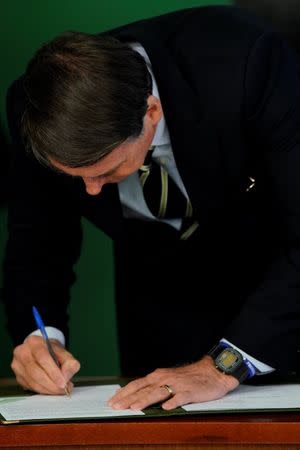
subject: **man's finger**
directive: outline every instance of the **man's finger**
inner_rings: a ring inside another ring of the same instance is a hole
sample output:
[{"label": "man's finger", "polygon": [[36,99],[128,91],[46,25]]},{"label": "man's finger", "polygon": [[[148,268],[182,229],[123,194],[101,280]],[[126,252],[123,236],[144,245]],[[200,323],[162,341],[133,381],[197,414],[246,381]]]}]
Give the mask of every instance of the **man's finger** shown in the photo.
[{"label": "man's finger", "polygon": [[[52,384],[51,380],[47,379],[46,383],[45,381],[41,383],[38,381],[43,380],[43,376],[46,376],[45,372],[43,370],[32,357],[29,353],[23,352],[24,355],[26,355],[26,364],[20,359],[14,358],[11,365],[12,369],[15,373],[17,382],[25,389],[35,390],[40,393],[43,391],[45,393],[50,393],[49,388],[47,385],[50,380],[50,384]],[[54,387],[57,389],[57,386]]]},{"label": "man's finger", "polygon": [[[30,367],[33,361],[38,365],[46,372],[48,376],[56,386],[60,389],[64,389],[66,382],[60,369],[55,362],[49,352],[47,345],[45,341],[42,337],[38,336],[28,336],[22,345],[15,349],[14,353],[23,365],[31,377],[27,367]],[[55,350],[62,348],[56,342],[56,346]],[[39,384],[39,380],[34,380]]]},{"label": "man's finger", "polygon": [[72,357],[72,358],[65,361],[62,365],[61,370],[64,377],[64,378],[67,382],[72,379],[72,378],[80,369],[80,365],[79,361]]},{"label": "man's finger", "polygon": [[152,386],[147,389],[139,391],[136,396],[136,400],[132,401],[129,407],[134,410],[141,410],[153,404],[163,402],[166,398],[170,398],[170,393],[162,386]]},{"label": "man's finger", "polygon": [[[61,390],[65,388],[67,381],[62,373],[61,368],[57,366],[56,362],[53,359],[48,350],[46,345],[36,347],[33,352],[34,364],[39,366],[55,386]],[[29,372],[29,368],[31,365],[31,363],[25,365],[27,373],[30,373],[31,377],[35,379],[38,383],[42,384],[46,387],[44,383],[47,378],[43,376],[42,381],[36,376],[41,376],[41,372],[37,372],[34,374]],[[48,382],[47,384],[52,392],[53,386],[50,387]],[[33,363],[32,368],[34,371],[35,367]]]},{"label": "man's finger", "polygon": [[187,392],[178,392],[172,397],[168,399],[164,402],[161,405],[164,410],[171,410],[191,402],[191,400],[189,398],[189,393]]},{"label": "man's finger", "polygon": [[[33,362],[26,366],[24,375],[30,386],[32,388],[38,392],[42,392],[48,394],[59,395],[63,393],[66,385],[66,382],[63,378],[63,382],[61,386],[58,385],[51,376],[51,371],[46,369],[35,362]],[[60,369],[56,365],[53,369],[58,371],[61,377]]]},{"label": "man's finger", "polygon": [[139,391],[149,386],[149,382],[146,376],[132,381],[130,382],[125,386],[117,390],[113,397],[109,400],[108,405],[110,406],[114,403],[119,402],[126,398],[126,397]]}]

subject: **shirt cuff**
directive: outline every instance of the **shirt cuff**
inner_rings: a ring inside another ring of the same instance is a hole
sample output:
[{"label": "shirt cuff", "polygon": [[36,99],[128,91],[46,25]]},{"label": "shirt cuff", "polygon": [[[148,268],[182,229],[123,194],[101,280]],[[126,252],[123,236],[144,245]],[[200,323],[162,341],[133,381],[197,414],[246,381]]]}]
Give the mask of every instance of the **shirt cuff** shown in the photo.
[{"label": "shirt cuff", "polygon": [[224,338],[222,338],[220,342],[222,343],[222,342],[226,344],[239,351],[243,356],[245,358],[254,366],[256,370],[256,374],[254,375],[263,375],[272,372],[276,370],[272,367],[261,362],[249,355],[245,352]]},{"label": "shirt cuff", "polygon": [[[65,337],[63,333],[58,329],[54,327],[48,326],[45,327],[49,339],[54,339],[58,340],[65,348]],[[38,328],[37,330],[33,331],[29,336],[31,335],[42,336],[41,332]]]}]

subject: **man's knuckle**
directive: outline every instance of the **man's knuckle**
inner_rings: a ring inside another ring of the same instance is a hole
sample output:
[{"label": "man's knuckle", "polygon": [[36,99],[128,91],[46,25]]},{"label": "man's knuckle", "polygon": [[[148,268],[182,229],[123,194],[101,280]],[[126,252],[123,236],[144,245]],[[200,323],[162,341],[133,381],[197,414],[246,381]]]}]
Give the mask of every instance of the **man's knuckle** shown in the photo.
[{"label": "man's knuckle", "polygon": [[165,373],[165,369],[159,368],[155,369],[150,375],[152,375],[152,377],[160,377],[164,375]]},{"label": "man's knuckle", "polygon": [[71,368],[72,372],[75,374],[79,371],[81,367],[79,363],[75,363],[77,364],[73,364]]},{"label": "man's knuckle", "polygon": [[18,372],[17,371],[17,368],[18,366],[14,358],[13,360],[10,365],[10,366],[14,373]]},{"label": "man's knuckle", "polygon": [[[144,378],[147,383],[152,383],[153,380],[156,376],[156,371],[152,372],[151,373],[146,375]],[[136,381],[138,381],[137,379]]]},{"label": "man's knuckle", "polygon": [[79,371],[81,367],[81,365],[79,361],[75,359],[71,361],[69,367],[70,365],[70,368],[74,373]]},{"label": "man's knuckle", "polygon": [[25,342],[29,345],[35,345],[38,341],[39,343],[40,338],[39,336],[31,335],[27,337],[24,342]]},{"label": "man's knuckle", "polygon": [[18,359],[23,353],[24,352],[24,348],[23,343],[22,345],[16,346],[13,351],[13,357]]}]

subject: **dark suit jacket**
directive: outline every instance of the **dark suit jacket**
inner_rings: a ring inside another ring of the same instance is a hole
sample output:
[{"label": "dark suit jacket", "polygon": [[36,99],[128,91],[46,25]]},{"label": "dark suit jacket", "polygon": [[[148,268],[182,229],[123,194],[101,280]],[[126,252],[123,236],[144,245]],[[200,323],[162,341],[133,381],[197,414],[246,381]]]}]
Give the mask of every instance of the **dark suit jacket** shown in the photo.
[{"label": "dark suit jacket", "polygon": [[[300,89],[298,61],[278,36],[246,12],[237,8],[216,6],[187,9],[134,23],[108,32],[122,40],[140,42],[148,53],[157,82],[178,168],[193,205],[200,226],[196,235],[189,243],[189,258],[193,253],[195,260],[190,266],[193,272],[195,290],[187,293],[207,314],[204,323],[200,312],[193,320],[199,320],[198,332],[215,324],[219,331],[219,338],[223,335],[250,354],[280,370],[294,370],[299,343],[300,303]],[[23,108],[24,98],[21,78],[11,86],[8,95],[8,114],[12,135],[16,144],[15,168],[11,185],[10,232],[5,265],[5,297],[9,328],[17,343],[34,328],[31,316],[31,304],[39,306],[48,323],[66,331],[69,288],[74,279],[72,267],[80,252],[80,216],[85,216],[121,245],[128,237],[128,220],[123,219],[116,185],[107,185],[99,197],[85,195],[82,184],[44,168],[24,153],[19,135],[19,123]],[[181,328],[188,331],[189,325],[182,317]],[[255,186],[249,190],[250,177],[255,177]],[[146,239],[146,233],[140,235],[141,240]]]},{"label": "dark suit jacket", "polygon": [[0,208],[2,204],[6,203],[8,186],[7,187],[8,183],[7,177],[9,169],[9,148],[8,144],[7,144],[1,129],[0,130]]}]

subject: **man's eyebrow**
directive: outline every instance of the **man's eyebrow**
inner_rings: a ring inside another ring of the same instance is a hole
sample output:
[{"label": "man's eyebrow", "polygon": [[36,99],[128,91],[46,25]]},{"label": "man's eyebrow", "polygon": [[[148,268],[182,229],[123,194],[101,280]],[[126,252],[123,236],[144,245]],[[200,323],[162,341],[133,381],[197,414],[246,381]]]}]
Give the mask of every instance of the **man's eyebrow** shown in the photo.
[{"label": "man's eyebrow", "polygon": [[122,163],[118,164],[113,168],[106,172],[99,175],[97,176],[104,176],[111,175],[117,168],[118,170],[118,168],[121,164]]},{"label": "man's eyebrow", "polygon": [[123,164],[123,161],[119,162],[113,167],[109,170],[105,172],[99,174],[94,177],[90,177],[92,178],[95,178],[99,176],[106,176],[110,175],[116,170]]}]

